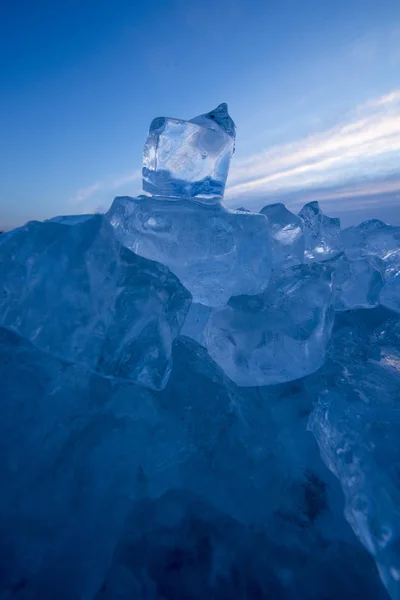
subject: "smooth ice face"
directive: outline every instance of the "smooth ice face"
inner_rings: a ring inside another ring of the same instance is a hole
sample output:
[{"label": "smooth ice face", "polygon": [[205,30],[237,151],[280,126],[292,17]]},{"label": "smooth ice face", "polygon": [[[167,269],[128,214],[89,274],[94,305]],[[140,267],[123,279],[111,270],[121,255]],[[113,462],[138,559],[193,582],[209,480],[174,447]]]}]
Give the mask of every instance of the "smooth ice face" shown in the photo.
[{"label": "smooth ice face", "polygon": [[188,121],[171,118],[158,117],[152,121],[144,149],[143,164],[143,190],[155,196],[204,200],[211,201],[221,199],[223,196],[231,158],[234,151],[235,139],[235,125],[228,113],[227,104],[221,104],[215,110]]},{"label": "smooth ice face", "polygon": [[294,266],[276,275],[265,292],[256,296],[240,296],[231,299],[225,308],[212,311],[204,332],[204,338],[209,354],[232,380],[239,386],[270,385],[290,381],[304,376],[316,370],[323,364],[326,348],[330,338],[334,317],[334,297],[332,269],[318,264]]},{"label": "smooth ice face", "polygon": [[193,301],[212,307],[225,305],[231,296],[242,294],[257,294],[264,290],[268,284],[271,268],[271,258],[268,221],[263,215],[231,211],[219,204],[209,205],[181,200],[172,200],[141,196],[137,198],[122,197],[116,198],[106,217],[114,228],[118,239],[125,246],[137,254],[163,263],[176,275],[193,296]]},{"label": "smooth ice face", "polygon": [[310,417],[309,427],[318,442],[323,460],[340,481],[346,501],[345,516],[362,543],[376,560],[380,575],[392,599],[397,600],[400,596],[400,554],[399,550],[400,530],[400,484],[399,479],[400,447],[399,443],[400,431],[399,400],[400,374],[400,319],[380,307],[374,311],[362,311],[340,315],[342,319],[336,323],[327,363],[315,377],[312,387],[316,393],[315,408]]},{"label": "smooth ice face", "polygon": [[343,250],[341,240],[340,219],[336,218],[330,218],[323,214],[319,206],[318,202],[310,202],[303,207],[299,214],[300,219],[302,220],[304,225],[305,247],[305,259],[308,261],[323,261],[332,258],[337,255]]},{"label": "smooth ice face", "polygon": [[335,306],[337,311],[341,311],[362,308],[372,308],[378,305],[380,294],[384,284],[384,264],[382,260],[374,255],[352,260],[343,253],[328,262],[333,268],[335,273]]},{"label": "smooth ice face", "polygon": [[264,207],[260,212],[268,218],[271,234],[271,241],[272,261],[274,266],[286,268],[287,267],[302,263],[304,261],[305,241],[303,231],[303,221],[298,217],[292,213],[281,203],[276,203]]},{"label": "smooth ice face", "polygon": [[58,218],[43,223],[33,222],[0,237],[0,324],[22,335],[38,348],[67,361],[79,363],[103,375],[130,380],[149,388],[159,389],[165,386],[171,369],[171,351],[173,341],[179,333],[190,303],[190,296],[177,279],[164,266],[135,255],[116,241],[113,229],[102,215]]},{"label": "smooth ice face", "polygon": [[378,220],[369,220],[357,226],[350,227],[342,231],[342,239],[346,254],[350,257],[355,258],[366,257],[373,254],[383,260],[384,266],[385,284],[380,295],[380,303],[388,308],[400,313],[400,227],[388,225]]}]

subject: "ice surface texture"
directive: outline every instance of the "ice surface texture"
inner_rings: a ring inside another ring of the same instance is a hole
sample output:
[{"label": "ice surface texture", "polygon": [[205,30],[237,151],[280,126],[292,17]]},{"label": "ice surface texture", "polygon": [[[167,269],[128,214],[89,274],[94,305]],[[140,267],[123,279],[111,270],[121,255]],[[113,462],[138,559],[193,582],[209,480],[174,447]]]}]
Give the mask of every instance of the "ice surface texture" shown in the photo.
[{"label": "ice surface texture", "polygon": [[303,207],[299,214],[300,219],[303,220],[305,241],[305,259],[309,261],[322,261],[335,256],[341,252],[342,248],[340,226],[340,220],[336,218],[331,218],[323,214],[319,206],[318,202],[310,202]]},{"label": "ice surface texture", "polygon": [[271,270],[271,254],[269,240],[269,228],[267,219],[259,214],[231,211],[220,204],[206,205],[184,200],[173,201],[162,198],[141,196],[137,198],[121,197],[116,199],[106,216],[115,230],[117,236],[121,243],[140,256],[163,263],[174,273],[191,293],[194,301],[209,306],[224,306],[231,296],[242,294],[256,294],[264,290],[267,286]]},{"label": "ice surface texture", "polygon": [[319,264],[292,267],[276,275],[272,280],[265,293],[255,296],[240,296],[231,299],[225,308],[212,311],[204,332],[205,344],[211,357],[222,367],[227,375],[237,384],[243,386],[269,385],[297,379],[316,370],[323,364],[326,348],[330,338],[334,316],[333,274],[331,269]]},{"label": "ice surface texture", "polygon": [[132,380],[147,387],[159,389],[165,385],[171,369],[171,350],[173,341],[179,333],[190,303],[190,295],[165,266],[139,257],[117,242],[112,228],[102,215],[59,218],[42,223],[33,222],[0,237],[0,324],[17,332],[33,342],[38,348],[72,362],[78,362],[106,376]]},{"label": "ice surface texture", "polygon": [[188,121],[178,119],[159,117],[152,121],[144,151],[143,172],[143,190],[153,195],[176,198],[195,198],[207,201],[212,201],[223,196],[231,158],[235,143],[235,126],[229,114],[227,104],[221,104],[215,110]]},{"label": "ice surface texture", "polygon": [[384,266],[385,285],[380,295],[380,303],[385,306],[400,313],[400,227],[390,226],[378,220],[369,220],[355,227],[349,227],[342,232],[342,238],[346,253],[350,257],[354,258],[367,257],[371,255],[376,256],[383,260]]},{"label": "ice surface texture", "polygon": [[309,427],[316,437],[325,463],[339,479],[346,499],[346,517],[360,540],[376,560],[383,581],[393,599],[400,599],[400,489],[399,480],[400,446],[399,442],[400,430],[399,397],[400,383],[400,320],[381,308],[375,312],[363,311],[343,315],[339,321],[332,341],[329,360],[310,387],[316,394],[316,405],[310,418]]},{"label": "ice surface texture", "polygon": [[260,212],[268,218],[271,234],[272,260],[274,267],[288,267],[304,262],[305,240],[303,230],[304,228],[302,219],[292,213],[281,203],[266,205]]},{"label": "ice surface texture", "polygon": [[379,258],[375,256],[368,256],[354,260],[341,253],[341,254],[327,262],[334,270],[335,291],[336,299],[336,310],[339,311],[361,308],[372,308],[378,305],[380,296],[384,283],[384,273],[385,269],[383,261]]}]

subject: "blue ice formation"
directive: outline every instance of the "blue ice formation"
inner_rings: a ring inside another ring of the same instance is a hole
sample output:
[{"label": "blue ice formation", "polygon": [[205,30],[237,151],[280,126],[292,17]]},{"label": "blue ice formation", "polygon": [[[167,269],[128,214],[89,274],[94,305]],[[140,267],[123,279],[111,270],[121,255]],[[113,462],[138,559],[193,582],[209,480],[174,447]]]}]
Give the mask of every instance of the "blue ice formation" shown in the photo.
[{"label": "blue ice formation", "polygon": [[148,259],[164,263],[176,275],[191,294],[194,301],[210,307],[223,307],[231,297],[245,293],[258,294],[267,287],[271,271],[271,255],[268,222],[263,215],[252,213],[241,213],[229,210],[220,203],[210,205],[202,204],[186,199],[172,200],[153,196],[141,196],[137,198],[117,197],[106,215],[114,229],[118,240],[133,252]]},{"label": "blue ice formation", "polygon": [[152,196],[126,197],[116,198],[106,216],[114,228],[120,242],[138,255],[163,263],[176,275],[192,295],[194,301],[207,306],[223,307],[233,295],[260,293],[267,287],[271,270],[271,255],[268,220],[259,214],[228,210],[221,202],[235,140],[235,126],[227,111],[227,104],[221,104],[217,109],[187,122],[174,119],[159,118],[152,122],[144,153],[143,188]]},{"label": "blue ice formation", "polygon": [[292,213],[281,203],[276,203],[265,206],[260,212],[265,215],[268,219],[271,234],[272,266],[281,268],[296,265],[304,262],[305,248],[305,244],[304,227],[302,219]]},{"label": "blue ice formation", "polygon": [[0,329],[0,364],[2,416],[0,423],[0,518],[1,596],[21,600],[69,600],[80,598],[139,600],[189,597],[198,600],[206,598],[264,598],[273,593],[275,598],[352,598],[358,595],[369,600],[388,600],[370,556],[358,542],[343,516],[343,502],[339,485],[320,459],[317,447],[306,426],[313,396],[305,391],[304,382],[259,388],[238,388],[194,341],[182,338],[175,344],[173,369],[166,389],[156,392],[136,385],[105,379],[79,365],[64,362],[35,348],[31,343],[11,331]]},{"label": "blue ice formation", "polygon": [[326,217],[317,202],[306,205],[297,216],[281,204],[266,205],[260,213],[226,208],[221,201],[235,141],[235,126],[224,105],[191,121],[156,119],[151,126],[144,154],[143,183],[147,196],[116,198],[107,214],[59,217],[41,223],[33,221],[0,237],[0,600],[171,600],[338,599],[400,600],[400,452],[399,433],[400,347],[399,228],[375,220],[341,231],[339,220]]},{"label": "blue ice formation", "polygon": [[318,202],[314,201],[305,205],[300,212],[299,216],[303,223],[305,240],[305,260],[310,261],[322,261],[336,256],[342,251],[342,244],[340,226],[340,220],[337,218],[331,218],[323,214],[319,206]]},{"label": "blue ice formation", "polygon": [[286,269],[273,277],[268,288],[262,295],[232,297],[226,307],[218,310],[214,309],[206,324],[205,333],[206,346],[210,355],[215,361],[237,385],[246,386],[270,385],[295,380],[315,371],[323,364],[326,350],[331,334],[334,318],[333,272],[329,267],[317,263],[309,265],[300,265]]},{"label": "blue ice formation", "polygon": [[310,417],[309,426],[319,444],[322,458],[328,467],[339,479],[345,498],[345,515],[357,536],[375,559],[382,579],[392,599],[399,599],[400,565],[400,491],[399,482],[400,446],[399,442],[400,426],[399,399],[400,381],[400,319],[392,314],[381,309],[376,311],[355,311],[353,315],[347,313],[339,320],[330,349],[330,358],[313,383],[312,390],[315,394],[314,409]]},{"label": "blue ice formation", "polygon": [[378,306],[384,283],[384,262],[377,256],[366,256],[355,259],[350,258],[342,253],[327,262],[334,269],[335,277],[335,307],[337,311],[349,310],[359,308],[372,308]]},{"label": "blue ice formation", "polygon": [[385,306],[397,312],[400,312],[400,226],[391,226],[386,224],[379,220],[369,220],[355,227],[350,227],[342,231],[342,238],[346,253],[349,257],[356,258],[372,256],[380,258],[384,264],[384,270],[385,284],[380,296],[380,303]]},{"label": "blue ice formation", "polygon": [[0,324],[20,334],[40,349],[70,362],[79,363],[103,375],[121,379],[128,379],[150,388],[159,389],[164,387],[171,371],[172,345],[181,328],[191,301],[190,295],[175,276],[164,266],[136,255],[118,242],[108,221],[101,214],[84,216],[56,218],[43,223],[32,222],[0,237],[1,269]]}]

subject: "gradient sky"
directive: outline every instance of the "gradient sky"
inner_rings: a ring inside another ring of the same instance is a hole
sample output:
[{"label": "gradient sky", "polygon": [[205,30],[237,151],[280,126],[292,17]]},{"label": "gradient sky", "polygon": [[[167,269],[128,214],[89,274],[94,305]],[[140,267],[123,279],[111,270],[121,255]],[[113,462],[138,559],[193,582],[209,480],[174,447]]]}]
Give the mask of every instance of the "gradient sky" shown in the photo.
[{"label": "gradient sky", "polygon": [[0,11],[0,228],[7,229],[29,220],[107,209],[114,196],[140,192],[141,153],[150,121],[157,115],[190,118],[226,101],[237,126],[237,143],[226,195],[226,204],[257,209],[270,202],[284,200],[295,211],[306,201],[318,199],[329,214],[341,216],[344,224],[374,217],[400,224],[400,0],[158,0],[146,1],[106,0],[2,0]]}]

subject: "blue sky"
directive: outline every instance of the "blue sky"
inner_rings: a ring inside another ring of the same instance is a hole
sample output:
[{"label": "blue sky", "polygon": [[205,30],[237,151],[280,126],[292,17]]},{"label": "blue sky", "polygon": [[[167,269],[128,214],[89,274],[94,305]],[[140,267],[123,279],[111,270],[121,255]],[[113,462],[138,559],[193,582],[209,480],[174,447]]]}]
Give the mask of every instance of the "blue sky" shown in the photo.
[{"label": "blue sky", "polygon": [[10,228],[31,219],[107,209],[115,195],[139,193],[141,156],[149,122],[158,115],[190,118],[226,101],[237,126],[237,145],[226,195],[227,205],[257,207],[282,199],[295,211],[307,200],[319,199],[329,214],[342,216],[344,224],[373,217],[400,223],[400,2],[396,0],[317,0],[212,0],[92,1],[3,0],[0,10],[0,228]]}]

